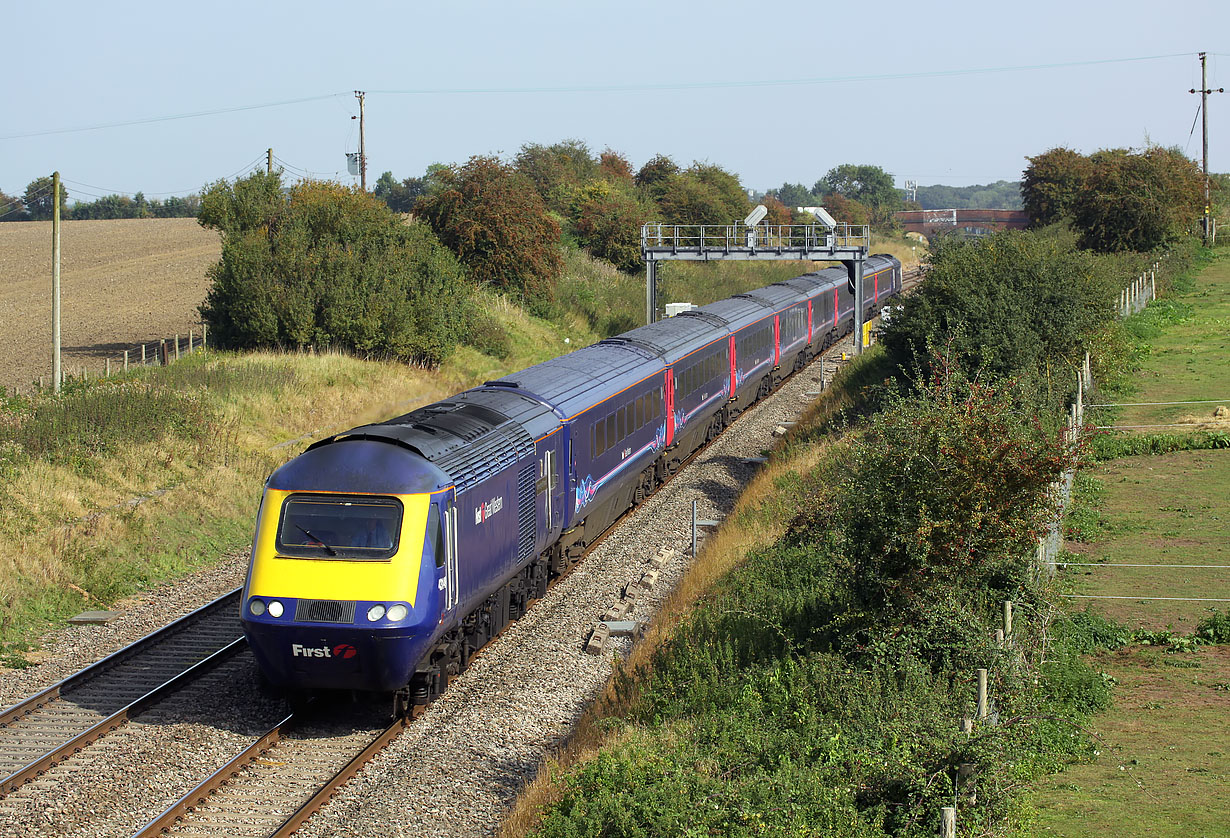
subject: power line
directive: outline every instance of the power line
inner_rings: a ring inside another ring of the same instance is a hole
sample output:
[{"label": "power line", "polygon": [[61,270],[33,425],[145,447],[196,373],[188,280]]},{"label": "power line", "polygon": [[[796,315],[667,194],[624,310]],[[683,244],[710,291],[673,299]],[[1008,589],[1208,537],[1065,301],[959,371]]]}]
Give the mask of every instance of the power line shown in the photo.
[{"label": "power line", "polygon": [[1230,565],[1203,565],[1181,564],[1139,564],[1117,563],[1102,563],[1098,562],[1092,563],[1057,561],[1054,563],[1060,566],[1112,567],[1129,568],[1191,568],[1230,569]]},{"label": "power line", "polygon": [[1108,59],[1100,59],[1042,64],[894,73],[748,81],[736,81],[646,84],[524,87],[391,89],[373,91],[377,93],[398,95],[463,94],[502,94],[648,92],[677,90],[718,89],[759,87],[817,85],[856,82],[901,80],[1032,71],[1147,61],[1183,57],[1189,57],[1192,53],[1174,53],[1170,54]]},{"label": "power line", "polygon": [[1197,404],[1216,403],[1230,401],[1230,399],[1222,399],[1183,401],[1144,403],[1113,403],[1091,404],[1086,405],[1087,408],[1114,407],[1139,406],[1161,406],[1178,405]]},{"label": "power line", "polygon": [[[1169,54],[1024,65],[877,74],[740,81],[643,83],[615,85],[571,85],[524,87],[436,88],[376,90],[372,92],[391,95],[467,95],[478,94],[523,95],[559,93],[603,93],[648,92],[800,86],[950,77],[1036,71],[1160,60],[1190,56],[1191,52]],[[0,140],[28,138],[140,125],[301,104],[349,95],[338,92],[283,100],[71,127],[23,132],[0,135]]]},{"label": "power line", "polygon": [[1133,600],[1137,600],[1144,601],[1149,600],[1172,601],[1199,602],[1230,602],[1230,599],[1218,598],[1197,598],[1175,597],[1145,596],[1125,596],[1103,595],[1083,595],[1061,594],[1060,597],[1069,598],[1100,599]]},{"label": "power line", "polygon": [[1,140],[37,137],[115,128],[202,117],[243,111],[265,109],[322,100],[343,95],[339,92],[264,103],[229,107],[175,114],[65,128],[0,135]]}]

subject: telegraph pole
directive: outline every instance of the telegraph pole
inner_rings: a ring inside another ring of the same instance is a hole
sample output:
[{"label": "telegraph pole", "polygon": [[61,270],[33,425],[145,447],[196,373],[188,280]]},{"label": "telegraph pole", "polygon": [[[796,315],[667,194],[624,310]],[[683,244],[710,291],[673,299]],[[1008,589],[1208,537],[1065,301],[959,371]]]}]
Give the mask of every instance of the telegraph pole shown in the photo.
[{"label": "telegraph pole", "polygon": [[273,171],[273,149],[269,148],[267,151],[267,173],[272,175]]},{"label": "telegraph pole", "polygon": [[359,158],[360,168],[361,188],[366,192],[366,162],[364,128],[364,106],[365,92],[361,91],[355,91],[355,95],[359,102],[360,109],[359,120]]},{"label": "telegraph pole", "polygon": [[60,392],[62,375],[61,366],[60,303],[60,228],[61,224],[60,211],[60,174],[57,170],[53,175],[52,276],[52,289],[53,391],[56,395]]},{"label": "telegraph pole", "polygon": [[1198,53],[1202,71],[1201,90],[1190,89],[1189,93],[1193,94],[1199,92],[1201,96],[1202,136],[1202,163],[1204,178],[1204,245],[1208,245],[1210,241],[1211,225],[1210,188],[1208,162],[1208,136],[1207,95],[1215,92],[1220,93],[1224,92],[1224,88],[1210,89],[1207,82],[1207,56],[1205,52]]}]

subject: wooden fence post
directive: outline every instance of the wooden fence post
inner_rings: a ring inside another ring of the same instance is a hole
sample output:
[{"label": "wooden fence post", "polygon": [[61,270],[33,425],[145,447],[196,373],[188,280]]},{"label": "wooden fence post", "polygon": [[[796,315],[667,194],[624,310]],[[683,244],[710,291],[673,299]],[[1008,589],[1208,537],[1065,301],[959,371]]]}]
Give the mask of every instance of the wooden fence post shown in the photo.
[{"label": "wooden fence post", "polygon": [[188,354],[192,354],[193,350],[193,341],[194,337],[193,330],[189,329],[188,338],[187,348]]},{"label": "wooden fence post", "polygon": [[123,359],[123,369],[126,374],[129,369],[129,350],[125,349]]},{"label": "wooden fence post", "polygon": [[942,807],[941,812],[941,821],[939,834],[940,838],[956,838],[956,811],[955,807]]},{"label": "wooden fence post", "polygon": [[1012,646],[1013,621],[1013,602],[1006,599],[1003,603],[1003,630],[1006,646]]},{"label": "wooden fence post", "polygon": [[202,322],[202,327],[201,348],[205,349],[207,345],[207,323]]},{"label": "wooden fence post", "polygon": [[977,671],[978,688],[977,701],[977,719],[981,721],[985,720],[989,714],[988,699],[988,670],[980,667]]},{"label": "wooden fence post", "polygon": [[143,343],[141,346],[141,363],[143,367],[147,364],[146,353],[146,345]]},{"label": "wooden fence post", "polygon": [[177,333],[174,337],[174,358],[177,362],[180,358],[180,351],[179,336]]},{"label": "wooden fence post", "polygon": [[109,378],[111,375],[111,364],[109,356],[108,358],[105,358],[105,371],[104,375]]},{"label": "wooden fence post", "polygon": [[159,363],[165,366],[168,362],[167,349],[165,339],[159,339]]}]

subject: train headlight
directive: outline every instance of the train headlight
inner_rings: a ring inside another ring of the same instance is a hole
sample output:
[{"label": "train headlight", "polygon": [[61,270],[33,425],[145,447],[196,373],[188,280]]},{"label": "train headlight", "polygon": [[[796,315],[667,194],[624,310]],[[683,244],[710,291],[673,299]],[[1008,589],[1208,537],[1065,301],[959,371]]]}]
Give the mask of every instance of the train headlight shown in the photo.
[{"label": "train headlight", "polygon": [[249,611],[254,616],[260,616],[264,614],[266,610],[266,606],[262,600],[253,598],[249,603]]},{"label": "train headlight", "polygon": [[377,604],[370,607],[367,612],[367,619],[372,622],[380,620],[386,613],[385,605]]},{"label": "train headlight", "polygon": [[387,617],[390,621],[397,622],[405,619],[408,613],[407,607],[402,604],[395,604],[388,609],[387,613]]},{"label": "train headlight", "polygon": [[280,601],[274,600],[268,603],[268,611],[269,615],[275,618],[278,618],[282,616],[284,612],[284,608]]}]

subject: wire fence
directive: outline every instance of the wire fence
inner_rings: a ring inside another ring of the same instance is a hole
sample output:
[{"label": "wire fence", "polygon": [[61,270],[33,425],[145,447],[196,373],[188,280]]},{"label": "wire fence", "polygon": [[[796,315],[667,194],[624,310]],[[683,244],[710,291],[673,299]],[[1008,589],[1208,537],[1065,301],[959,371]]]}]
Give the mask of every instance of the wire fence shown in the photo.
[{"label": "wire fence", "polygon": [[[208,341],[208,328],[202,322],[199,334],[192,328],[186,335],[176,334],[171,337],[136,345],[120,354],[105,357],[102,377],[108,377],[126,373],[136,367],[165,366],[191,354],[206,350]],[[63,380],[88,380],[91,374],[88,366],[76,365],[76,375],[72,375],[75,367],[66,367],[63,372]],[[46,377],[40,376],[38,383],[40,389],[46,388]]]},{"label": "wire fence", "polygon": [[[1071,499],[1074,472],[1068,471],[1052,487],[1052,491],[1059,500],[1058,511],[1047,532],[1039,541],[1037,547],[1037,568],[1049,578],[1053,578],[1059,569],[1070,567],[1139,568],[1187,570],[1194,569],[1224,570],[1230,569],[1228,565],[1208,565],[1149,563],[1122,563],[1067,561],[1062,557],[1063,548],[1062,521]],[[1084,423],[1085,408],[1195,404],[1213,403],[1221,400],[1196,400],[1188,402],[1128,403],[1108,403],[1090,397],[1095,388],[1089,353],[1086,353],[1082,367],[1078,373],[1074,400],[1071,406],[1066,432],[1073,441],[1088,431],[1134,428],[1171,427],[1176,425],[1100,426],[1089,428]],[[1149,270],[1136,277],[1121,290],[1117,306],[1117,314],[1122,320],[1139,313],[1157,298],[1156,275],[1161,266],[1155,262]],[[1230,598],[1212,596],[1190,597],[1155,595],[1089,594],[1062,594],[1064,598],[1076,600],[1117,600],[1226,603]]]}]

